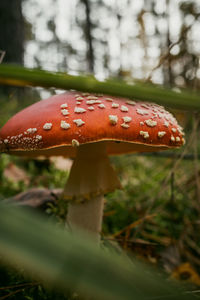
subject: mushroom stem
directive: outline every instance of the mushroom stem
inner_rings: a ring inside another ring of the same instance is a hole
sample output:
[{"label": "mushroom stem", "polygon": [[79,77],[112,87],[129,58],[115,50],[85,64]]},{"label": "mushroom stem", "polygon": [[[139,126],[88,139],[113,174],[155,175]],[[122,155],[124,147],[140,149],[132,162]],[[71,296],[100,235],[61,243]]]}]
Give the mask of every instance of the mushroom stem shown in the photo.
[{"label": "mushroom stem", "polygon": [[111,165],[108,158],[106,148],[106,142],[98,142],[96,143],[86,144],[78,147],[76,157],[72,166],[68,181],[64,189],[64,194],[63,192],[64,199],[70,200],[68,211],[67,222],[71,228],[79,227],[93,234],[97,242],[99,239],[99,234],[101,230],[102,217],[103,213],[103,195],[116,189],[121,187],[121,185],[114,170]]},{"label": "mushroom stem", "polygon": [[70,203],[68,207],[68,211],[67,222],[70,227],[72,230],[72,232],[75,227],[79,228],[82,228],[88,232],[92,233],[93,237],[93,240],[97,243],[99,243],[102,224],[103,213],[104,205],[104,197],[101,195],[96,197],[90,201],[88,201],[81,203]]}]

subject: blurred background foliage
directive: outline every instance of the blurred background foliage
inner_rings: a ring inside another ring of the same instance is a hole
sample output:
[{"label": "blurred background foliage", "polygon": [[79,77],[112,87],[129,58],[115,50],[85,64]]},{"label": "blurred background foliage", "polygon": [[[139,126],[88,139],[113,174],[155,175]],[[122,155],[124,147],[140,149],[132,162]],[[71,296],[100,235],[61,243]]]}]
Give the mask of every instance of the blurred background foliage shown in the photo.
[{"label": "blurred background foliage", "polygon": [[[4,63],[16,63],[29,67],[35,67],[53,71],[60,71],[72,74],[93,74],[97,79],[116,78],[131,83],[139,81],[155,83],[175,90],[186,89],[199,90],[200,80],[199,56],[200,52],[200,8],[199,1],[169,0],[108,0],[76,0],[72,1],[56,0],[0,0],[0,53]],[[165,156],[152,154],[144,155],[128,155],[111,158],[125,190],[106,195],[102,242],[105,246],[120,253],[122,249],[148,263],[156,266],[165,271],[168,277],[189,283],[188,290],[198,290],[200,283],[200,240],[199,236],[200,222],[199,117],[198,112],[172,111],[186,131],[186,145],[178,151],[170,152]],[[0,164],[0,200],[12,202],[16,201],[25,206],[21,196],[14,198],[17,194],[37,188],[42,189],[41,202],[36,205],[25,196],[27,205],[62,224],[65,213],[64,208],[57,206],[57,200],[67,178],[71,164],[70,160],[57,159],[43,160],[31,160],[1,155]],[[0,299],[64,299],[62,294],[47,291],[40,285],[29,282],[27,287],[17,285],[28,283],[22,270],[15,271],[2,264],[0,274]],[[26,87],[22,88],[0,86],[0,127],[4,124],[9,117],[26,106],[59,91],[55,89],[30,88]],[[78,299],[76,296],[66,296],[66,299]],[[17,293],[13,294],[17,287]]]}]

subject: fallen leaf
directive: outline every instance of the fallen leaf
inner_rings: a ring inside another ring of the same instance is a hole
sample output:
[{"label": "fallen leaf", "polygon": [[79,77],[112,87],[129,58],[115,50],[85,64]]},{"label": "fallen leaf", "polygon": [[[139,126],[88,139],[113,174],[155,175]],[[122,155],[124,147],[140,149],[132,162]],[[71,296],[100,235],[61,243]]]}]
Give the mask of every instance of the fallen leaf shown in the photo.
[{"label": "fallen leaf", "polygon": [[5,169],[4,168],[3,176],[11,181],[13,181],[15,183],[22,181],[27,185],[29,184],[30,180],[30,179],[26,172],[22,169],[17,166],[13,163],[9,163]]},{"label": "fallen leaf", "polygon": [[183,263],[176,268],[174,270],[171,275],[173,278],[188,282],[192,283],[196,285],[200,286],[200,277],[199,275],[193,267],[189,262],[185,262],[187,263]]}]

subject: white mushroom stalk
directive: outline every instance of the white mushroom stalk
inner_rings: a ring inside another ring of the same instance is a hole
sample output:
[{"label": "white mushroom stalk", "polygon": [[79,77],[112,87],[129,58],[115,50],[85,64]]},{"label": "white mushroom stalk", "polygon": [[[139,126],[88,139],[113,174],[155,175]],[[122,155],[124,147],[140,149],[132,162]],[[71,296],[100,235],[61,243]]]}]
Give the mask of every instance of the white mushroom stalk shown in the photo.
[{"label": "white mushroom stalk", "polygon": [[104,194],[105,194],[121,187],[121,185],[114,170],[109,161],[106,150],[106,142],[91,143],[77,147],[77,154],[70,173],[69,178],[64,190],[64,198],[70,200],[68,210],[67,222],[72,231],[77,228],[81,228],[89,232],[97,243],[100,241],[100,235],[102,224],[104,201]]}]

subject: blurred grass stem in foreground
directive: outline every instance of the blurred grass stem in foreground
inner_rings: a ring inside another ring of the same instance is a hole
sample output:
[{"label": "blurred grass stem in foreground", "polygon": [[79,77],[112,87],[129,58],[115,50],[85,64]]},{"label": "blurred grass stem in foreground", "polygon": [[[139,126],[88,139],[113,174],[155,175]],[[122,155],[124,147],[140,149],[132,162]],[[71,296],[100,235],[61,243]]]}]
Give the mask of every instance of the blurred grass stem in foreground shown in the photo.
[{"label": "blurred grass stem in foreground", "polygon": [[30,69],[19,66],[2,64],[0,66],[0,83],[8,85],[25,86],[38,86],[47,88],[49,87],[53,87],[66,90],[71,89],[87,92],[109,94],[115,96],[123,97],[145,101],[155,102],[161,105],[165,105],[167,106],[185,110],[193,110],[197,111],[200,110],[200,97],[198,93],[194,91],[182,91],[177,92],[147,83],[138,83],[128,84],[122,81],[114,80],[99,81],[94,78],[96,77],[88,76],[75,76],[63,73],[56,73],[35,69]]},{"label": "blurred grass stem in foreground", "polygon": [[69,290],[74,290],[79,291],[80,295],[94,297],[98,299],[128,300],[137,299],[168,299],[190,299],[178,285],[173,287],[157,272],[150,270],[137,262],[131,260],[124,256],[121,256],[98,249],[90,240],[87,236],[81,234],[73,235],[44,219],[39,215],[26,210],[15,207],[7,206],[0,204],[0,251],[2,259],[29,272],[32,276],[42,280],[48,287],[48,284],[64,291]]}]

